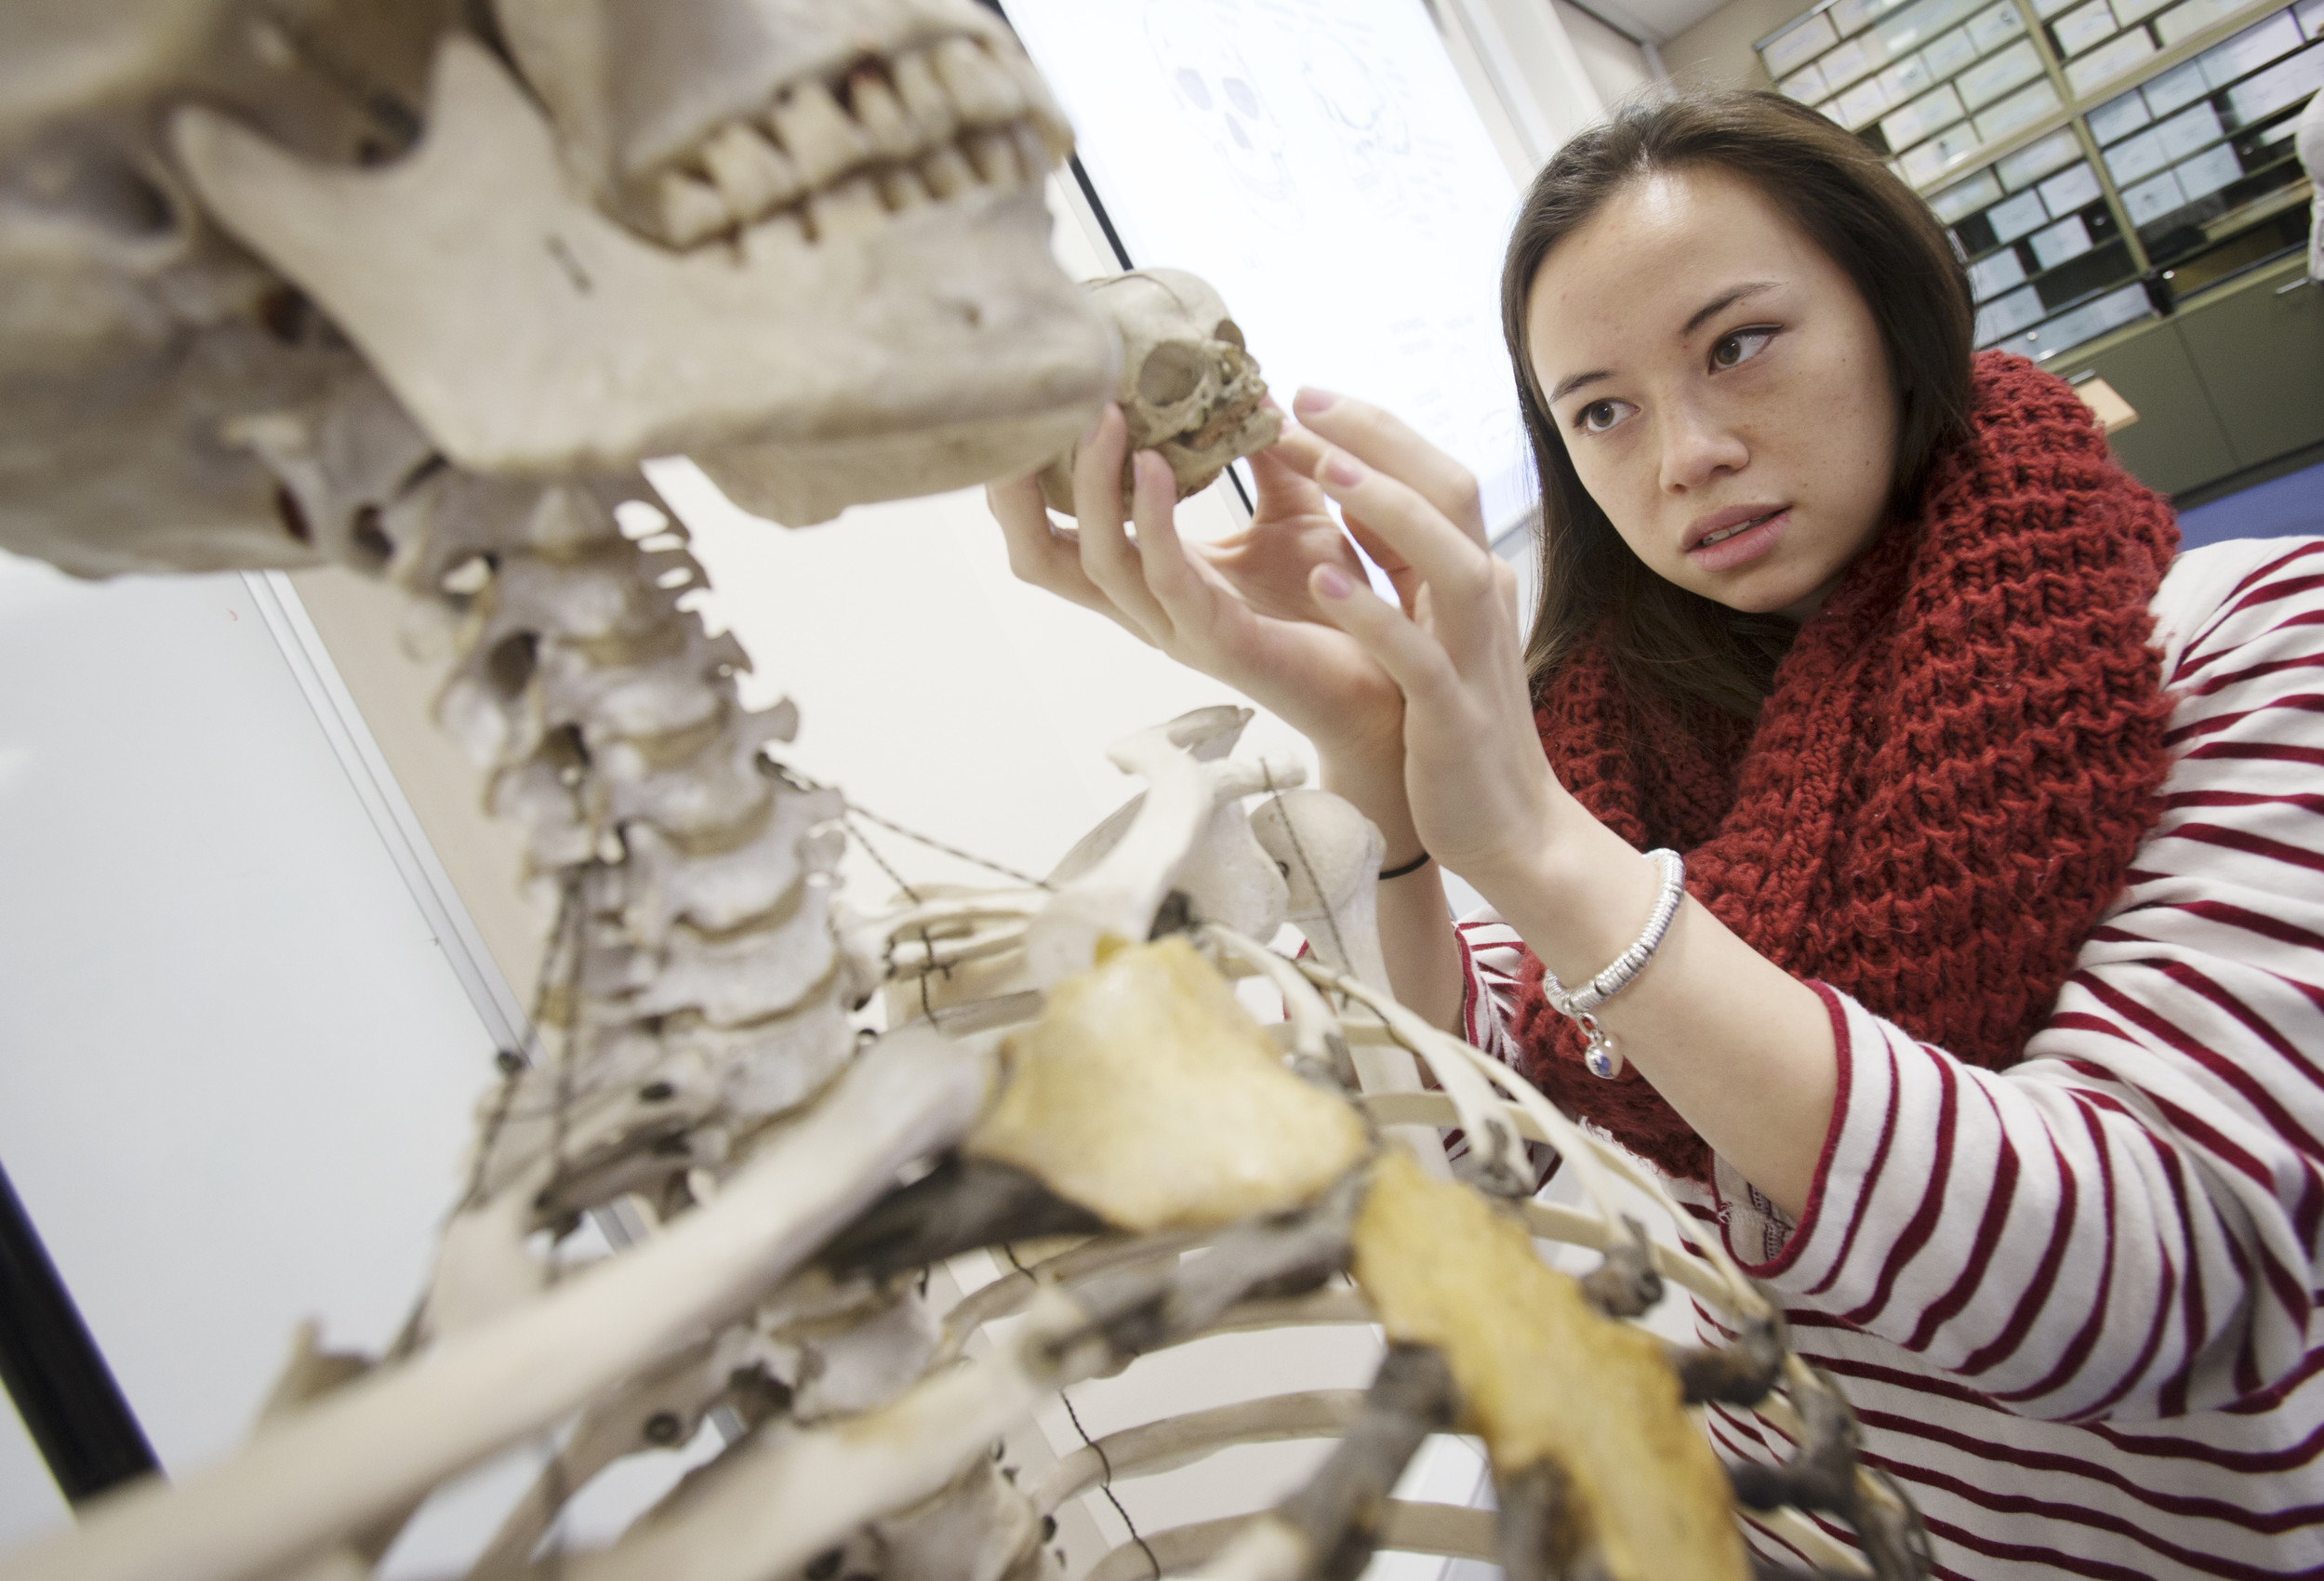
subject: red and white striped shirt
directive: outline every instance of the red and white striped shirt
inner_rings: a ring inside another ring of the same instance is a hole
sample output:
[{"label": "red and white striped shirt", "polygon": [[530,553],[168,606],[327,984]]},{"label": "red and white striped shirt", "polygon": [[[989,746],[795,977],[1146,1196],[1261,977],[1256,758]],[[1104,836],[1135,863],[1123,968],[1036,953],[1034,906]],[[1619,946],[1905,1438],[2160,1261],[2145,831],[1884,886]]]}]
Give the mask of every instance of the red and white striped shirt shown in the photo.
[{"label": "red and white striped shirt", "polygon": [[[1786,1301],[1796,1350],[1839,1377],[1862,1421],[1866,1458],[1899,1478],[1925,1514],[1944,1577],[2251,1577],[2324,1574],[2324,538],[2223,543],[2181,555],[2153,601],[2163,678],[2174,701],[2163,811],[2022,1063],[1999,1073],[1964,1065],[1819,983],[1839,1047],[1839,1097],[1804,1216],[1793,1225],[1721,1162],[1712,1188],[1676,1181],[1673,1193]],[[1518,941],[1489,914],[1461,924],[1471,970],[1467,1030],[1481,1048],[1514,1060],[1507,1016]],[[1708,1427],[1723,1455],[1765,1461],[1787,1457],[1789,1442],[1752,1412],[1719,1408]]]}]

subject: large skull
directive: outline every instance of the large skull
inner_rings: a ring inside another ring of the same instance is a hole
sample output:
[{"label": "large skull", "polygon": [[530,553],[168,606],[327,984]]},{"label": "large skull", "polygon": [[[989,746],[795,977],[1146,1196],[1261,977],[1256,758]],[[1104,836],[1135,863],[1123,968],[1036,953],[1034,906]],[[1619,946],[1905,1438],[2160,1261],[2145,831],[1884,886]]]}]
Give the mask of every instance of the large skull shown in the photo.
[{"label": "large skull", "polygon": [[[1130,451],[1156,448],[1171,465],[1181,499],[1211,485],[1229,461],[1273,443],[1280,433],[1280,414],[1264,404],[1268,391],[1240,330],[1216,292],[1198,276],[1183,271],[1160,269],[1135,272],[1090,282],[1086,287],[1118,327],[1124,352],[1116,396],[1124,415]],[[1056,458],[1040,474],[1046,503],[1060,512],[1072,512],[1072,466],[1077,445]]]},{"label": "large skull", "polygon": [[14,0],[0,11],[0,543],[82,574],[305,564],[320,551],[348,553],[360,512],[322,514],[258,454],[272,448],[312,475],[325,452],[359,452],[369,474],[425,463],[429,450],[392,409],[348,344],[277,274],[208,223],[160,144],[159,123],[173,104],[191,99],[227,108],[314,159],[350,164],[393,155],[410,141],[426,52],[457,7],[453,0],[160,0],[91,6],[73,0]]},{"label": "large skull", "polygon": [[743,504],[790,522],[817,521],[848,503],[965,485],[1031,464],[1076,433],[1113,379],[1112,338],[1050,259],[1040,184],[1069,137],[1038,78],[1005,29],[968,0],[500,0],[502,29],[525,84],[477,41],[454,34],[441,47],[419,146],[398,164],[359,170],[304,157],[206,108],[179,115],[175,143],[202,196],[227,225],[322,301],[455,463],[473,471],[549,474],[602,471],[683,447]]}]

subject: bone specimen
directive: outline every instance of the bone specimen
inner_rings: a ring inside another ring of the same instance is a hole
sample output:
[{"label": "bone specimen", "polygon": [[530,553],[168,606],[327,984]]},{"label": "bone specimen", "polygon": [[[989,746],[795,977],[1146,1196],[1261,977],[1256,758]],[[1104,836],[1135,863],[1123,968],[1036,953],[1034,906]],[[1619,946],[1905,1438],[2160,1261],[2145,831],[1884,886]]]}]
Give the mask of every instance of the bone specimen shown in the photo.
[{"label": "bone specimen", "polygon": [[1279,1053],[1236,1003],[1227,981],[1181,937],[1116,950],[1104,963],[1053,990],[1042,1019],[1004,1044],[1002,1095],[966,1139],[969,1153],[1016,1164],[1117,1228],[1133,1230],[1220,1226],[1255,1213],[1283,1212],[1311,1198],[1353,1164],[1366,1147],[1364,1131],[1353,1109],[1284,1069]]},{"label": "bone specimen", "polygon": [[1746,1574],[1742,1543],[1723,1507],[1723,1478],[1704,1437],[1682,1414],[1680,1384],[1653,1338],[1592,1312],[1576,1283],[1551,1271],[1535,1255],[1521,1226],[1497,1216],[1481,1196],[1427,1179],[1399,1156],[1380,1167],[1357,1228],[1354,1275],[1376,1306],[1391,1340],[1431,1347],[1445,1356],[1469,1423],[1490,1448],[1507,1508],[1519,1486],[1555,1488],[1534,1567],[1551,1574],[1586,1568],[1617,1581]]},{"label": "bone specimen", "polygon": [[[1294,1432],[1348,1436],[1314,1481],[1269,1517],[1157,1534],[1091,1574],[1156,1561],[1270,1578],[1348,1575],[1379,1543],[1492,1557],[1491,1518],[1388,1497],[1420,1437],[1457,1414],[1492,1443],[1504,1492],[1503,1558],[1519,1574],[1730,1574],[1729,1497],[1677,1413],[1680,1400],[1755,1402],[1805,1447],[1793,1468],[1744,1481],[1743,1502],[1811,1557],[1849,1563],[1792,1504],[1850,1521],[1883,1578],[1926,1567],[1909,1506],[1855,1464],[1845,1402],[1784,1352],[1773,1312],[1715,1248],[1650,1248],[1602,1188],[1635,1173],[1517,1079],[1389,999],[1372,919],[1378,833],[1285,764],[1233,758],[1246,710],[1207,709],[1122,741],[1111,755],[1147,789],[1034,885],[924,893],[867,916],[834,901],[845,801],[781,769],[794,711],[740,707],[741,652],[680,606],[702,575],[631,468],[651,449],[685,447],[739,498],[788,521],[996,474],[1056,453],[1115,379],[1118,333],[1134,442],[1163,447],[1186,489],[1274,432],[1227,310],[1192,277],[1157,271],[1075,292],[1046,259],[1037,185],[1069,134],[1007,32],[971,0],[500,0],[489,41],[463,31],[475,7],[365,0],[152,0],[121,8],[38,0],[0,15],[0,542],[84,573],[335,561],[397,582],[447,669],[438,715],[485,769],[486,804],[525,830],[530,884],[557,916],[537,1007],[544,1060],[511,1065],[481,1105],[474,1157],[415,1322],[387,1357],[331,1357],[302,1340],[247,1448],[217,1467],[114,1495],[75,1532],[0,1565],[7,1581],[362,1576],[430,1490],[508,1445],[563,1429],[474,1574],[1039,1581],[1056,1572],[1040,1523],[1093,1474],[1072,1456],[1031,1497],[990,1463],[989,1443],[1062,1386],[1219,1329],[1383,1321],[1400,1341],[1368,1396],[1248,1402],[1116,1445],[1133,1465]],[[540,1551],[564,1505],[614,1459],[685,1441],[714,1412],[741,1434],[608,1548]],[[1539,1267],[1516,1229],[1524,1137],[1555,1145],[1592,1192],[1594,1215],[1525,1204],[1523,1225],[1604,1249],[1607,1267],[1577,1285]],[[1084,1238],[935,1319],[913,1274],[952,1252],[1057,1235]],[[1729,1351],[1668,1353],[1607,1317],[1648,1305],[1659,1275],[1725,1309],[1744,1340]],[[621,1213],[643,1242],[581,1269],[558,1250],[584,1215]],[[1451,1183],[1433,1127],[1457,1121],[1494,1202]],[[1286,1001],[1280,1034],[1251,1022],[1228,983],[1258,972]],[[1290,916],[1315,947],[1296,963],[1263,943]]]},{"label": "bone specimen", "polygon": [[[1268,390],[1226,305],[1208,283],[1184,271],[1157,268],[1091,281],[1086,287],[1118,327],[1122,346],[1122,368],[1115,396],[1124,416],[1130,453],[1154,448],[1170,463],[1180,499],[1210,485],[1229,461],[1274,443],[1281,430],[1280,415],[1264,404]],[[1044,498],[1053,509],[1072,512],[1074,445],[1053,460],[1039,475]]]}]

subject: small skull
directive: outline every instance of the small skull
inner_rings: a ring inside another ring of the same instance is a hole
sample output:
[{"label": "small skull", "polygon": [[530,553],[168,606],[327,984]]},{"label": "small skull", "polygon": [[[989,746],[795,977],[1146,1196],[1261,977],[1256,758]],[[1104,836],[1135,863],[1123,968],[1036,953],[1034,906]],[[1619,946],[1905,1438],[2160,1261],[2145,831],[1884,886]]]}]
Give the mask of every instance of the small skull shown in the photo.
[{"label": "small skull", "polygon": [[[1231,460],[1271,445],[1281,433],[1281,415],[1264,404],[1268,391],[1239,328],[1216,292],[1203,280],[1183,270],[1144,270],[1089,282],[1087,288],[1121,331],[1123,354],[1116,396],[1125,418],[1130,452],[1156,448],[1170,464],[1181,500],[1209,485]],[[1075,447],[1043,468],[1040,480],[1045,500],[1053,509],[1071,512]]]}]

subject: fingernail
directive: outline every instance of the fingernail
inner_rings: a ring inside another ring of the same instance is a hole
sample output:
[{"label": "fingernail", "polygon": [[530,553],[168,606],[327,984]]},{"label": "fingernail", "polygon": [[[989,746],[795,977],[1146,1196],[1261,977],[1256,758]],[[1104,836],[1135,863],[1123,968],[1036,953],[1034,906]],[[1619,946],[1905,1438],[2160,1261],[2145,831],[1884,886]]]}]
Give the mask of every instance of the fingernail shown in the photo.
[{"label": "fingernail", "polygon": [[1350,581],[1339,568],[1326,565],[1319,567],[1315,575],[1315,584],[1318,591],[1325,597],[1335,599],[1345,598],[1350,591]]},{"label": "fingernail", "polygon": [[1344,453],[1335,452],[1325,463],[1324,475],[1326,481],[1340,487],[1352,487],[1361,483],[1365,475],[1364,468],[1353,458]]},{"label": "fingernail", "polygon": [[1303,416],[1319,414],[1328,410],[1338,402],[1339,397],[1330,392],[1313,388],[1303,388],[1296,394],[1294,404],[1295,413]]},{"label": "fingernail", "polygon": [[1080,445],[1087,446],[1095,444],[1107,418],[1113,409],[1110,404],[1102,406],[1079,442]]}]

